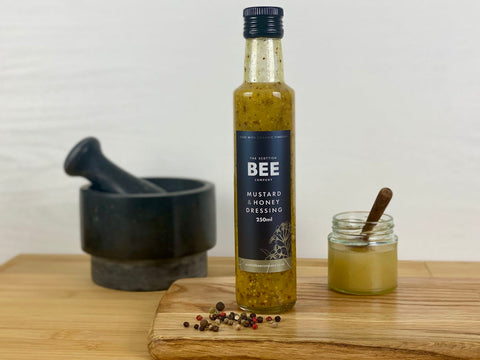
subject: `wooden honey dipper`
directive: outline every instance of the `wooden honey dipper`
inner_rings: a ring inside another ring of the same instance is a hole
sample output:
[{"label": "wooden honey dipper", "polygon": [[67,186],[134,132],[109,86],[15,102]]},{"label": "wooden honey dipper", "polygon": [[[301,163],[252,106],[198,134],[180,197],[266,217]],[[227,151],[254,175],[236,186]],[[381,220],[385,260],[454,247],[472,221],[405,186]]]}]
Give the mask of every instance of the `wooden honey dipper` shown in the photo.
[{"label": "wooden honey dipper", "polygon": [[364,240],[368,242],[369,240],[370,233],[382,216],[391,199],[392,199],[393,193],[391,189],[385,187],[380,190],[372,207],[368,216],[365,224],[362,229],[361,234],[364,238]]}]

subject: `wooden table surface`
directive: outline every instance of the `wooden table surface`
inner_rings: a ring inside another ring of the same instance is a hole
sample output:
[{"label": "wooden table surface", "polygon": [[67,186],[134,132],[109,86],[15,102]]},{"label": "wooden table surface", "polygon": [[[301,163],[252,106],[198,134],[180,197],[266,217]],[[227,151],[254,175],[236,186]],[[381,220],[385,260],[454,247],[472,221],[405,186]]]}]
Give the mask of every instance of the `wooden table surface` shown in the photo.
[{"label": "wooden table surface", "polygon": [[[92,283],[90,279],[89,257],[82,255],[21,255],[0,266],[0,359],[12,360],[23,359],[51,360],[62,359],[116,359],[143,360],[150,359],[147,348],[147,337],[158,303],[165,292],[124,292],[102,288]],[[480,262],[429,262],[399,261],[399,277],[442,278],[480,278]],[[326,260],[298,259],[298,276],[326,276],[327,272]],[[234,273],[233,258],[209,258],[209,276],[232,276]]]}]

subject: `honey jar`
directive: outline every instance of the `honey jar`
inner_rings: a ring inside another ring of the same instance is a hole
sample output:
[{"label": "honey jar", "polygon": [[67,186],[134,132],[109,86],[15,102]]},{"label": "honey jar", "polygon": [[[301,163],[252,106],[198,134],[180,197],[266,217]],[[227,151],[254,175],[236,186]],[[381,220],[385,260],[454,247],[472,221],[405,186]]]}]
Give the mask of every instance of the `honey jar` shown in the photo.
[{"label": "honey jar", "polygon": [[383,294],[393,291],[397,286],[397,246],[398,238],[394,233],[394,225],[392,216],[385,214],[376,222],[367,222],[368,212],[357,211],[340,213],[333,217],[332,230],[328,237],[328,276],[329,288],[335,291],[348,294],[363,295],[376,295]]}]

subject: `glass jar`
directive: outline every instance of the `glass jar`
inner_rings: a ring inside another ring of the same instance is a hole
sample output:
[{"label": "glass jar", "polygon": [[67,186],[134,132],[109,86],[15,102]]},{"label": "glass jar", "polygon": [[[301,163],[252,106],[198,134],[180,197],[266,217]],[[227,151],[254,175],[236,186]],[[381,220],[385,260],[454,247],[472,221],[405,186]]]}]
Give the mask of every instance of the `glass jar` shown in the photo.
[{"label": "glass jar", "polygon": [[[330,289],[343,293],[359,295],[372,295],[383,294],[393,291],[397,286],[397,245],[398,239],[393,230],[394,226],[393,219],[390,215],[384,214],[378,222],[366,222],[369,212],[357,211],[339,213],[333,217],[332,226],[332,232],[328,236],[328,279]],[[366,224],[371,230],[361,233]]]}]

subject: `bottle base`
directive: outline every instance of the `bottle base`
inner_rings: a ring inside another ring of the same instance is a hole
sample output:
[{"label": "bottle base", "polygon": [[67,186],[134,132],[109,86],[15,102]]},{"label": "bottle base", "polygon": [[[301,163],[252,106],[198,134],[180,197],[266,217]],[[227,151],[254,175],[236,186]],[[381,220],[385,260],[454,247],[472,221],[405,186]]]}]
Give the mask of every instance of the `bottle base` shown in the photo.
[{"label": "bottle base", "polygon": [[259,314],[265,314],[263,315],[273,314],[277,314],[284,313],[288,311],[293,308],[296,302],[297,301],[293,301],[293,302],[277,306],[269,307],[256,308],[243,305],[239,304],[238,305],[242,310]]}]

